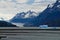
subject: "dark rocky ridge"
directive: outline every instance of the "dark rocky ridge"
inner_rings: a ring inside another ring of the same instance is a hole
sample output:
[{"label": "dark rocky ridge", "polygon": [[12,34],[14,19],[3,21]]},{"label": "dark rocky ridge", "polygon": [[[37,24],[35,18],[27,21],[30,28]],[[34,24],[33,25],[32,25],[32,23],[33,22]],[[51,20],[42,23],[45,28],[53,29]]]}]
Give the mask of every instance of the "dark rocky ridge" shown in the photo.
[{"label": "dark rocky ridge", "polygon": [[0,21],[0,27],[17,27],[17,26],[5,21]]}]

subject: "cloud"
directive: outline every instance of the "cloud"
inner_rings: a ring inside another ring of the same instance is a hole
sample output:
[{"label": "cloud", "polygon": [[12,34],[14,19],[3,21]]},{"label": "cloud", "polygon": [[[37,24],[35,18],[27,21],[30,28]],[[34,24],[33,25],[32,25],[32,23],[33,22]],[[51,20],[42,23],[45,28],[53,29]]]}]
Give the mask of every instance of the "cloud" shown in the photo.
[{"label": "cloud", "polygon": [[[0,0],[0,17],[4,17],[6,19],[10,19],[18,13],[21,12],[25,11],[23,12],[30,10],[37,11],[35,12],[40,12],[44,10],[46,8],[50,1],[53,2],[50,0],[51,1],[46,0],[46,2],[41,0]],[[55,2],[55,1],[54,0],[54,2]],[[42,2],[43,2],[43,3],[42,4]]]},{"label": "cloud", "polygon": [[34,3],[35,0],[28,0],[27,3],[28,4],[30,5]]},{"label": "cloud", "polygon": [[19,3],[26,3],[28,1],[26,0],[16,0],[18,4]]},{"label": "cloud", "polygon": [[6,14],[0,13],[0,18],[4,18],[4,20],[9,20],[10,19],[15,15],[13,14]]}]

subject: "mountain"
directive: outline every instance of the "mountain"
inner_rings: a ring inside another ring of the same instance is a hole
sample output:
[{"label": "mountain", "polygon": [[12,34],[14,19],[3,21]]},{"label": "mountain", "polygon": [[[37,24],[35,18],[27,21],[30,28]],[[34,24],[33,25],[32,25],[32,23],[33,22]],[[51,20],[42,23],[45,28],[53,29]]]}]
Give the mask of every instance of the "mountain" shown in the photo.
[{"label": "mountain", "polygon": [[19,23],[25,23],[29,22],[34,19],[35,19],[35,18],[38,14],[35,12],[30,10],[26,12],[23,12],[16,14],[16,16],[11,19],[10,22]]},{"label": "mountain", "polygon": [[41,25],[48,25],[50,27],[60,27],[60,0],[57,0],[54,4],[50,5],[50,3],[45,10],[39,14],[40,15],[36,17],[34,22],[34,20],[31,21],[33,22],[28,23],[23,26],[27,26],[25,27],[29,26],[27,27],[32,26],[37,26],[37,27]]},{"label": "mountain", "polygon": [[17,26],[5,21],[0,21],[0,27],[17,27]]},{"label": "mountain", "polygon": [[[40,14],[36,16],[35,14],[37,13],[31,11],[25,12],[20,13],[16,15],[12,20],[11,18],[11,22],[15,22],[24,23],[24,25],[22,26],[27,27],[39,27],[41,25],[48,25],[50,27],[60,27],[60,0],[57,0],[56,2],[50,5],[50,3],[45,10],[43,12],[39,13]],[[33,15],[32,16],[32,14],[33,14]]]}]

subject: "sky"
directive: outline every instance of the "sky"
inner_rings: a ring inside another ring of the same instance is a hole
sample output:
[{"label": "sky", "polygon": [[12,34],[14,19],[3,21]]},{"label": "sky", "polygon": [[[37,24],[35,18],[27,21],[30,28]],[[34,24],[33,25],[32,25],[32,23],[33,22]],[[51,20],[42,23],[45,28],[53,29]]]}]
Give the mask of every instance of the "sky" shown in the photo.
[{"label": "sky", "polygon": [[28,12],[26,11],[30,10],[37,12],[40,12],[44,10],[47,6],[49,4],[55,3],[57,1],[55,0],[0,0],[0,18],[4,18],[4,20],[9,20],[14,17],[17,13],[24,12]]}]

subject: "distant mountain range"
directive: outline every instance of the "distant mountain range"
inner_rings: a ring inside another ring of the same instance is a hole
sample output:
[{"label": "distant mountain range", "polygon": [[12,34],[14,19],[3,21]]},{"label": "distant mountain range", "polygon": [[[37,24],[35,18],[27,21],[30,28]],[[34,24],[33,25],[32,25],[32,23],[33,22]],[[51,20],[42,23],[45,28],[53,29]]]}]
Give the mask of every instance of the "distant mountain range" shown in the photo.
[{"label": "distant mountain range", "polygon": [[[60,0],[57,0],[55,3],[50,5],[50,3],[45,10],[42,12],[38,14],[40,15],[35,16],[37,15],[32,15],[33,13],[36,14],[35,12],[28,11],[27,13],[23,12],[19,14],[18,14],[13,18],[9,21],[14,22],[25,23],[24,26],[27,27],[39,27],[41,25],[48,25],[50,27],[60,27]],[[27,16],[26,17],[26,15],[27,15]]]}]

